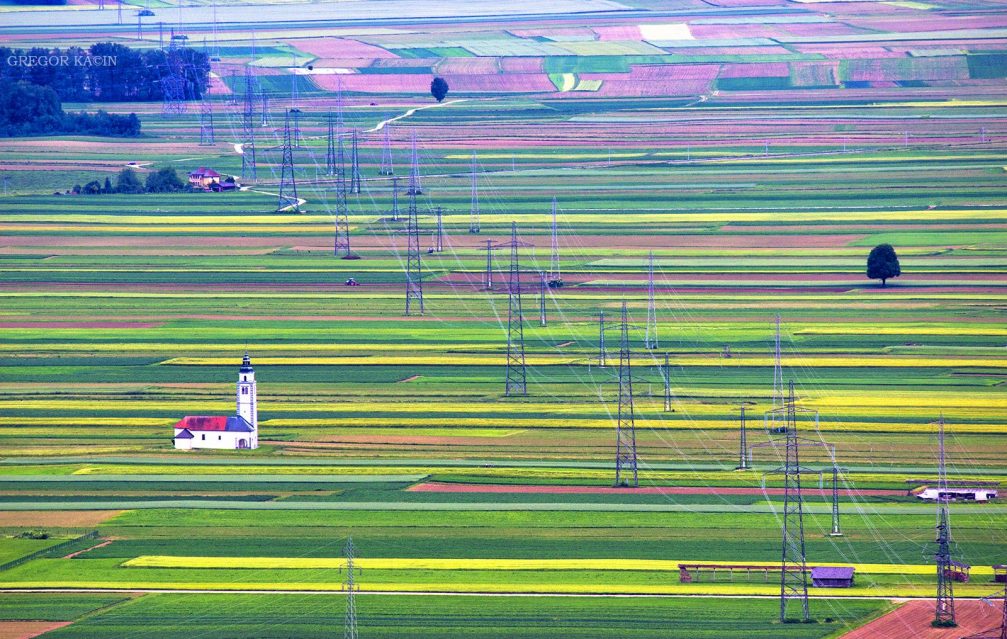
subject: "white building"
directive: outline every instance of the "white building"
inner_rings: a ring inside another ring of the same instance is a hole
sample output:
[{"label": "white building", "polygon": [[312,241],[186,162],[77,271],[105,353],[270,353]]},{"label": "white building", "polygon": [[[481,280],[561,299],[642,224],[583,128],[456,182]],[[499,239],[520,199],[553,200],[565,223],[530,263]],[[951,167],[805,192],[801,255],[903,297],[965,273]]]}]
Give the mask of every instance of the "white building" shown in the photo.
[{"label": "white building", "polygon": [[943,491],[939,491],[937,487],[927,486],[915,495],[920,499],[926,501],[937,501],[939,496],[944,501],[968,501],[985,502],[998,497],[998,488],[980,484],[978,485],[950,485]]},{"label": "white building", "polygon": [[174,425],[174,445],[176,449],[188,450],[200,448],[221,449],[254,449],[258,447],[257,412],[257,391],[254,371],[247,353],[243,357],[236,389],[236,414],[230,417],[220,416],[186,416]]}]

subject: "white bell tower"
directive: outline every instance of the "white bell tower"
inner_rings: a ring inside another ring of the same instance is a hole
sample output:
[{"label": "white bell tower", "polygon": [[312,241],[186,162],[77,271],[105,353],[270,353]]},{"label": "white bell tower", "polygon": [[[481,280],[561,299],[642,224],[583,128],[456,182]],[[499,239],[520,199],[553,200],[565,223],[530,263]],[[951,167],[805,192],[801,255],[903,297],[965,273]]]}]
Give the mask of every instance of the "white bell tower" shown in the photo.
[{"label": "white bell tower", "polygon": [[252,427],[253,431],[250,435],[250,448],[258,448],[257,411],[257,393],[254,369],[251,365],[249,356],[246,351],[243,359],[238,378],[236,396],[237,414],[248,422]]}]

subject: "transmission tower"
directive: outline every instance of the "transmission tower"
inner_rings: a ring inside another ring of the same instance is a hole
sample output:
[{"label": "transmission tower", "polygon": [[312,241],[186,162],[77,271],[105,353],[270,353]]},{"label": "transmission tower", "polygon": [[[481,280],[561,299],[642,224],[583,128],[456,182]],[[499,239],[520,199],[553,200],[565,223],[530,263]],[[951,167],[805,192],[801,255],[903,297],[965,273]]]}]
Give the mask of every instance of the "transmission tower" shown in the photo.
[{"label": "transmission tower", "polygon": [[242,165],[241,176],[243,180],[257,181],[254,133],[252,123],[254,116],[254,98],[253,79],[250,66],[246,66],[245,73],[245,84],[244,107],[242,121],[243,136],[242,143]]},{"label": "transmission tower", "polygon": [[330,110],[327,115],[327,140],[326,163],[326,175],[331,176],[336,175],[337,167],[337,161],[335,147],[335,132],[333,115]]},{"label": "transmission tower", "polygon": [[664,412],[672,412],[672,398],[670,378],[670,369],[669,354],[665,353],[663,370],[664,392]]},{"label": "transmission tower", "polygon": [[801,489],[799,454],[796,419],[796,410],[793,381],[789,385],[789,395],[785,405],[784,427],[786,442],[785,447],[786,451],[785,464],[782,470],[785,484],[782,535],[781,582],[780,621],[786,622],[788,603],[794,599],[800,600],[802,609],[802,621],[809,621],[807,574],[803,520],[803,505]]},{"label": "transmission tower", "polygon": [[553,196],[551,211],[551,257],[549,275],[550,286],[555,287],[561,287],[563,284],[560,268],[557,217],[557,205],[556,198]]},{"label": "transmission tower", "polygon": [[781,317],[778,313],[775,317],[775,337],[774,360],[773,394],[772,399],[772,409],[770,413],[772,421],[771,428],[772,432],[779,432],[779,427],[777,422],[782,416],[784,405],[784,390],[782,376],[781,342],[780,333]]},{"label": "transmission tower", "polygon": [[938,483],[937,506],[938,513],[936,542],[938,551],[935,556],[937,572],[937,586],[935,616],[932,625],[943,627],[956,627],[955,606],[953,588],[953,582],[951,578],[952,564],[950,548],[951,540],[945,450],[945,422],[942,414],[938,421]]},{"label": "transmission tower", "polygon": [[276,212],[285,212],[300,213],[294,172],[291,132],[290,112],[285,115],[282,155],[281,180]]},{"label": "transmission tower", "polygon": [[439,206],[435,208],[436,223],[432,246],[433,252],[438,253],[443,252],[443,240],[444,236],[443,223],[443,209]]},{"label": "transmission tower", "polygon": [[831,446],[832,470],[832,530],[828,535],[838,537],[843,535],[840,524],[839,507],[839,478],[840,470],[836,463],[835,452],[835,447]]},{"label": "transmission tower", "polygon": [[137,33],[136,40],[142,40],[142,15],[138,13],[137,20],[138,24],[137,25]]},{"label": "transmission tower", "polygon": [[607,364],[606,352],[605,335],[606,326],[605,325],[605,312],[600,310],[599,316],[598,353],[599,367],[605,368]]},{"label": "transmission tower", "polygon": [[104,10],[105,7],[104,0],[98,0],[98,10]]},{"label": "transmission tower", "polygon": [[389,176],[394,175],[394,167],[391,148],[390,133],[390,125],[386,124],[383,128],[383,143],[381,161],[378,173],[381,175],[385,175]]},{"label": "transmission tower", "polygon": [[123,24],[122,9],[122,0],[118,0],[117,5],[117,24]]},{"label": "transmission tower", "polygon": [[161,80],[161,84],[163,96],[162,115],[182,114],[186,109],[185,101],[186,97],[185,93],[186,79],[182,69],[183,64],[180,51],[173,37],[165,57],[166,65],[166,74]]},{"label": "transmission tower", "polygon": [[351,164],[349,190],[351,194],[361,194],[361,175],[359,163],[358,146],[358,133],[357,129],[353,129],[351,135]]},{"label": "transmission tower", "polygon": [[263,89],[260,90],[261,106],[261,119],[260,124],[262,127],[266,127],[270,125],[268,95],[266,91]]},{"label": "transmission tower", "polygon": [[410,185],[408,194],[413,195],[417,195],[422,194],[422,189],[419,170],[419,163],[415,130],[411,137],[411,158],[410,181]]},{"label": "transmission tower", "polygon": [[471,157],[471,200],[470,215],[469,234],[476,234],[480,233],[480,212],[478,192],[477,173],[477,157],[474,150]]},{"label": "transmission tower", "polygon": [[212,106],[211,102],[207,96],[203,96],[201,103],[200,114],[200,146],[213,146],[215,142]]},{"label": "transmission tower", "polygon": [[487,290],[493,290],[493,252],[494,248],[492,240],[486,240],[486,247],[485,249],[487,253],[486,263],[484,277],[484,285]]},{"label": "transmission tower", "polygon": [[743,404],[740,408],[740,428],[739,451],[739,463],[735,470],[749,470],[748,458],[747,439],[746,420],[745,407]]},{"label": "transmission tower", "polygon": [[346,561],[346,578],[343,585],[343,589],[347,594],[346,605],[346,609],[344,621],[344,639],[358,639],[356,607],[355,604],[355,594],[359,588],[355,583],[354,548],[351,536],[348,539],[344,549],[344,553]]},{"label": "transmission tower", "polygon": [[635,421],[631,369],[631,356],[628,333],[628,316],[627,305],[624,300],[621,311],[620,357],[618,383],[619,387],[618,403],[618,415],[615,466],[615,486],[639,487],[636,446]]},{"label": "transmission tower", "polygon": [[338,152],[336,168],[336,201],[335,224],[334,254],[338,256],[342,253],[341,259],[357,259],[351,250],[348,216],[348,205],[347,192],[344,168],[342,162],[343,156]]},{"label": "transmission tower", "polygon": [[547,319],[546,298],[548,286],[546,274],[544,271],[540,273],[539,310],[539,318],[540,326],[545,327],[547,326]]},{"label": "transmission tower", "polygon": [[654,265],[653,252],[651,251],[648,258],[648,311],[645,338],[645,346],[649,351],[658,348],[655,296],[654,271]]},{"label": "transmission tower", "polygon": [[508,285],[508,295],[509,301],[508,316],[507,363],[506,373],[505,390],[505,396],[527,395],[525,356],[523,332],[523,320],[521,300],[520,270],[519,259],[519,247],[531,245],[518,241],[516,222],[512,222],[511,242],[497,245],[500,248],[510,246],[511,252]]},{"label": "transmission tower", "polygon": [[396,176],[392,178],[393,187],[392,185],[392,204],[390,212],[389,212],[392,222],[398,222],[400,213],[398,204],[399,182],[399,177]]},{"label": "transmission tower", "polygon": [[405,315],[410,315],[416,310],[421,316],[424,312],[420,247],[416,196],[418,191],[417,184],[418,171],[415,163],[411,170],[410,177],[407,225],[408,244],[407,253]]}]

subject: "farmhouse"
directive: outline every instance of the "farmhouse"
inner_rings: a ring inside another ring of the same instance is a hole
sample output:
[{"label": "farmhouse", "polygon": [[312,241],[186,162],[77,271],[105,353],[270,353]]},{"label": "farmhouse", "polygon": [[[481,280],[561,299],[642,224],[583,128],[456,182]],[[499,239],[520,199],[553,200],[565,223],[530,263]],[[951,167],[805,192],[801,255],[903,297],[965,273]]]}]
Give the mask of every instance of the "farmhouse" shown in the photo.
[{"label": "farmhouse", "polygon": [[188,182],[191,187],[195,189],[201,189],[207,191],[214,191],[231,190],[237,187],[233,178],[229,176],[224,176],[210,168],[200,167],[188,174]]},{"label": "farmhouse", "polygon": [[187,450],[200,448],[219,449],[254,449],[258,447],[257,417],[257,391],[254,371],[247,352],[243,358],[239,373],[236,392],[237,415],[229,416],[186,416],[175,424],[173,441],[176,449]]}]

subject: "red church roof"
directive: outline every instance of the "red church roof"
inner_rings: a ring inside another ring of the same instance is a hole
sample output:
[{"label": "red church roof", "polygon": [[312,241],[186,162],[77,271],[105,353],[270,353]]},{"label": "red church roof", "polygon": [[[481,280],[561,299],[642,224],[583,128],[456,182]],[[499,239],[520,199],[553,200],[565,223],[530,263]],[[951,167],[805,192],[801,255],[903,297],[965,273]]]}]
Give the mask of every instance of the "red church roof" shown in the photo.
[{"label": "red church roof", "polygon": [[225,431],[227,426],[227,416],[187,416],[175,424],[174,428],[179,429],[187,429],[191,431]]},{"label": "red church roof", "polygon": [[196,171],[194,171],[189,174],[191,177],[202,178],[207,178],[222,177],[219,173],[211,169],[203,167],[199,167]]},{"label": "red church roof", "polygon": [[174,429],[186,429],[190,431],[200,431],[204,432],[208,431],[231,432],[253,432],[253,427],[241,416],[235,415],[233,416],[186,416],[174,425]]}]

